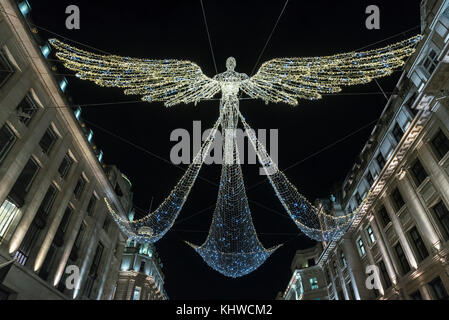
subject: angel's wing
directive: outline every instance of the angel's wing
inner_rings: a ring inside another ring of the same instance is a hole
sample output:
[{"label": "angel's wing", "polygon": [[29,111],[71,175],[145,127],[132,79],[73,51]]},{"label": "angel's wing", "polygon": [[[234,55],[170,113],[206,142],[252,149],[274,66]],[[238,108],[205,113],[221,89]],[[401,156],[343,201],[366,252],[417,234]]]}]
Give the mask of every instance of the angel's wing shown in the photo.
[{"label": "angel's wing", "polygon": [[329,94],[341,91],[341,87],[345,86],[368,83],[374,79],[386,76],[392,73],[394,69],[401,67],[406,59],[415,51],[414,47],[422,36],[416,36],[407,40],[379,49],[362,52],[353,52],[331,56],[302,58],[282,58],[274,59],[264,63],[255,75],[243,83],[242,90],[251,97],[261,99],[267,102],[283,102],[293,105],[298,105],[298,99],[316,100],[321,98],[323,94]]},{"label": "angel's wing", "polygon": [[218,82],[204,75],[200,67],[191,61],[169,60],[151,60],[123,57],[112,55],[99,55],[73,47],[56,39],[51,39],[50,42],[57,50],[56,56],[63,61],[67,68],[77,72],[79,78],[92,81],[99,85],[107,87],[117,87],[124,88],[126,94],[141,95],[143,101],[163,101],[167,107],[181,103],[189,103],[211,98],[221,90]]}]

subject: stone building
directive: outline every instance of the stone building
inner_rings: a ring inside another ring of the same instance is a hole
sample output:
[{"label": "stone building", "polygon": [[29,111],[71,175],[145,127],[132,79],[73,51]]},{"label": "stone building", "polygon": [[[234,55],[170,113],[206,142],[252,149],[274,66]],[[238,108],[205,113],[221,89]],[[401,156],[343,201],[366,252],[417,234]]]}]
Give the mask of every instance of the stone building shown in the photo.
[{"label": "stone building", "polygon": [[[363,299],[449,299],[449,89],[449,0],[428,0],[421,3],[421,32],[424,36],[415,53],[406,64],[403,73],[378,122],[342,187],[340,199],[331,201],[334,214],[356,212],[358,216],[339,240],[316,245],[318,249],[324,247],[317,260],[312,275],[301,279],[304,288],[314,273],[321,275],[326,281],[327,298],[340,300]],[[295,292],[300,285],[290,286],[279,297],[284,299],[307,298],[305,294],[301,296]],[[365,283],[370,275],[374,275],[376,286],[373,288]],[[303,272],[300,268],[295,270],[290,284],[298,280],[297,274]],[[316,290],[323,288],[318,285]]]},{"label": "stone building", "polygon": [[169,300],[164,288],[164,275],[162,271],[162,264],[153,245],[149,244],[142,245],[132,240],[128,240],[124,252],[121,267],[118,279],[115,300]]},{"label": "stone building", "polygon": [[[54,74],[52,61],[48,59],[51,47],[39,39],[38,30],[30,24],[29,16],[31,8],[27,1],[0,0],[0,299],[113,299],[126,239],[110,217],[103,199],[107,197],[121,215],[125,218],[133,204],[129,181],[116,167],[102,165],[103,154],[94,143],[92,130],[88,129],[81,118],[81,109],[70,107],[70,100],[66,94],[70,80]],[[74,282],[69,270],[79,269],[79,287],[75,288],[66,285]]]}]

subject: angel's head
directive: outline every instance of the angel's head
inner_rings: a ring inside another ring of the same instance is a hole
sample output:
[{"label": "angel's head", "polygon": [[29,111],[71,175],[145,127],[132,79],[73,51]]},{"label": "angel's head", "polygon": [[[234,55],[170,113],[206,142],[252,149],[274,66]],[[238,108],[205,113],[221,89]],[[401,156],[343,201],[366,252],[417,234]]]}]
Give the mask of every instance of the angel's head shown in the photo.
[{"label": "angel's head", "polygon": [[226,66],[228,71],[234,71],[234,70],[236,66],[236,62],[235,58],[231,57],[229,57],[226,62]]}]

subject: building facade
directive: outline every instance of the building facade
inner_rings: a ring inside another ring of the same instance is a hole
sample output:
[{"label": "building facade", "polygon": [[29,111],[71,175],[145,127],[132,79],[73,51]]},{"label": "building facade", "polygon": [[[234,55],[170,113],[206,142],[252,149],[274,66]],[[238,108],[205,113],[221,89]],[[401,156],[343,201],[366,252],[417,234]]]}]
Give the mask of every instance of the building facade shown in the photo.
[{"label": "building facade", "polygon": [[153,244],[148,244],[142,245],[132,240],[128,240],[124,251],[116,289],[115,300],[168,300],[168,296],[164,288],[164,275],[162,271],[162,264]]},{"label": "building facade", "polygon": [[107,197],[121,215],[125,218],[132,207],[132,196],[130,182],[116,167],[103,165],[103,154],[94,143],[92,130],[88,129],[81,118],[81,108],[70,107],[70,99],[66,93],[70,81],[52,72],[57,68],[49,58],[50,46],[39,39],[38,30],[32,26],[29,17],[31,9],[27,1],[0,0],[0,299],[114,299],[121,261],[126,239],[109,215],[103,198]]},{"label": "building facade", "polygon": [[[357,213],[357,217],[340,239],[317,245],[321,252],[308,276],[300,278],[304,289],[311,277],[324,277],[328,300],[379,299],[385,300],[404,299],[449,299],[449,89],[449,0],[430,0],[421,2],[421,31],[424,37],[418,46],[416,52],[406,64],[403,73],[378,122],[342,187],[338,200],[332,199],[332,208],[335,215],[353,212]],[[279,296],[284,299],[307,298],[306,294],[300,295],[295,292],[301,285],[290,285],[298,280],[298,274],[305,274],[304,268],[294,269],[294,274],[286,291]],[[318,285],[315,290],[323,289]]]}]

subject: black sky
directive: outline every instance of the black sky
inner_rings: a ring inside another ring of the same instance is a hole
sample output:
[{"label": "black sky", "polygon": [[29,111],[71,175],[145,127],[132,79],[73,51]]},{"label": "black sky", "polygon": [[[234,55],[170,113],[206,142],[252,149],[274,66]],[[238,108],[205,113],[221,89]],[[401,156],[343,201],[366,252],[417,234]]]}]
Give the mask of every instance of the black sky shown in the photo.
[{"label": "black sky", "polygon": [[[215,73],[202,16],[200,1],[79,1],[73,0],[45,1],[29,0],[32,7],[31,19],[37,25],[60,35],[117,55],[147,58],[175,58],[193,60],[211,77]],[[226,278],[209,268],[196,253],[181,241],[188,240],[197,244],[204,242],[212,217],[213,207],[192,218],[186,219],[215,203],[218,189],[198,180],[177,224],[157,245],[164,266],[166,289],[171,299],[274,299],[278,291],[284,290],[291,275],[290,266],[295,250],[307,247],[314,243],[302,236],[297,236],[298,230],[278,202],[266,178],[264,184],[247,192],[249,199],[259,203],[250,203],[256,228],[265,247],[286,242],[260,269],[245,277],[235,280]],[[170,133],[177,128],[185,128],[191,132],[193,120],[201,120],[204,129],[211,127],[218,116],[218,101],[202,102],[198,106],[182,105],[167,109],[160,103],[124,103],[140,97],[124,96],[119,89],[101,88],[69,76],[69,93],[76,105],[123,101],[122,104],[83,108],[83,118],[93,124],[95,142],[104,152],[104,162],[116,165],[132,180],[136,207],[148,210],[152,196],[156,205],[160,203],[182,175],[182,171],[102,131],[98,127],[104,128],[168,160],[174,142],[170,142]],[[274,57],[327,55],[358,49],[415,27],[415,29],[376,46],[386,45],[419,32],[419,0],[371,1],[311,1],[291,0],[260,62]],[[346,89],[339,96],[329,96],[318,102],[301,101],[299,106],[295,108],[282,104],[266,106],[262,101],[241,101],[240,109],[254,128],[279,129],[279,166],[286,168],[302,160],[378,118],[387,102],[382,95],[346,95],[350,93],[380,92],[375,83]],[[250,74],[284,4],[283,0],[274,1],[234,0],[220,1],[204,0],[205,7],[219,73],[224,71],[226,58],[233,55],[237,60],[237,71]],[[340,143],[308,159],[286,172],[291,181],[312,201],[319,197],[328,197],[343,180],[362,148],[374,125],[372,125]],[[81,30],[67,30],[65,26],[65,8],[71,4],[79,5],[81,12]],[[365,8],[371,4],[379,5],[381,12],[381,30],[367,30],[365,26]],[[248,187],[265,179],[258,175],[258,167],[254,165],[243,165],[245,182]],[[216,165],[203,168],[200,176],[218,183],[220,167]],[[386,91],[391,91],[399,77],[398,71],[392,77],[378,81]],[[45,39],[56,36],[41,29],[39,35]],[[59,66],[60,73],[70,73]]]}]

